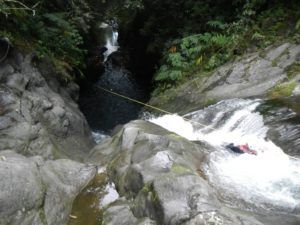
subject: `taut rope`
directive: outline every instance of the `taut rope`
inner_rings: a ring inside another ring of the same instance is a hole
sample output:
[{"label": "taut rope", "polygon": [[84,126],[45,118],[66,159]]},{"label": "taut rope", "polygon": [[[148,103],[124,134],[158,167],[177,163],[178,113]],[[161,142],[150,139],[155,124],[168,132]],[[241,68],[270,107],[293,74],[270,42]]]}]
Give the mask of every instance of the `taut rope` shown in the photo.
[{"label": "taut rope", "polygon": [[[153,106],[137,100],[121,94],[115,92],[111,90],[106,89],[98,86],[97,88],[109,93],[113,94],[114,95],[128,100],[139,104],[149,108],[155,109],[156,110],[170,115],[174,115],[174,113],[169,112],[158,107]],[[218,131],[214,128],[208,127],[208,126],[203,124],[199,122],[184,118],[185,117],[179,116],[182,118],[186,121],[198,124],[199,125],[207,128],[213,130]]]},{"label": "taut rope", "polygon": [[[170,115],[174,115],[174,113],[169,112],[158,107],[153,106],[137,100],[121,94],[115,92],[111,90],[106,89],[102,87],[97,86],[97,88],[114,95],[122,98],[139,104],[156,110]],[[217,131],[217,129],[213,128],[193,120],[187,119],[181,116],[179,117],[183,118],[186,121],[190,122],[195,123],[204,127],[212,130]],[[299,160],[299,158],[292,156],[288,156],[291,158],[297,160]]]}]

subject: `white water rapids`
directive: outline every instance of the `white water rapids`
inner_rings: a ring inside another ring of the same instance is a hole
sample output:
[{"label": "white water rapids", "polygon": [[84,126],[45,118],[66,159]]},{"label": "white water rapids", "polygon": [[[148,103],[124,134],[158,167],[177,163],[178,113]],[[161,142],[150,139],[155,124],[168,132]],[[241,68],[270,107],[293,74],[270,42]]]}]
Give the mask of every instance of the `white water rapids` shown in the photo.
[{"label": "white water rapids", "polygon": [[[200,140],[208,142],[215,147],[216,151],[211,153],[209,162],[205,169],[210,182],[214,186],[221,191],[225,191],[228,196],[244,200],[259,207],[270,208],[284,208],[289,211],[299,208],[300,200],[300,161],[291,158],[287,155],[271,141],[266,139],[268,129],[264,124],[262,115],[255,111],[256,107],[261,104],[259,100],[251,100],[233,99],[231,100],[222,101],[217,104],[195,112],[185,115],[186,120],[179,116],[175,115],[167,115],[150,119],[150,121],[182,136],[190,140]],[[233,153],[224,147],[229,143],[233,143],[236,145],[248,143],[250,147],[258,152],[258,156],[247,154],[241,154]],[[204,126],[200,125],[199,123],[206,125]]]}]

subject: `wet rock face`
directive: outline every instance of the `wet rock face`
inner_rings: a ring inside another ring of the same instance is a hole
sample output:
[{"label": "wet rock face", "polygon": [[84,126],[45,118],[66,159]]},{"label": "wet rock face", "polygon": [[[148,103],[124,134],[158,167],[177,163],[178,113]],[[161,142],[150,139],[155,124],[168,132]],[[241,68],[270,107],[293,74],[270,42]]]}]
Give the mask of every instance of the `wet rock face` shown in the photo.
[{"label": "wet rock face", "polygon": [[12,151],[2,151],[0,154],[0,174],[1,178],[0,187],[0,224],[3,225],[33,225],[49,225],[66,224],[69,219],[69,214],[71,210],[73,200],[81,189],[93,178],[96,172],[96,168],[72,161],[63,159],[54,161],[45,161],[39,156],[27,158]]},{"label": "wet rock face", "polygon": [[[286,71],[287,68],[298,60],[300,56],[300,45],[295,45],[286,43],[276,48],[270,48],[261,54],[257,53],[245,56],[245,57],[231,64],[230,63],[222,67],[203,83],[203,90],[207,89],[207,97],[219,100],[237,97],[241,98],[263,96],[275,85],[288,79]],[[211,89],[207,88],[211,86]]]},{"label": "wet rock face", "polygon": [[292,97],[279,100],[275,100],[267,101],[257,109],[264,115],[264,122],[269,128],[268,134],[268,138],[272,140],[277,145],[283,149],[287,154],[298,157],[300,156],[300,116],[299,105],[300,97],[299,96],[295,97]]},{"label": "wet rock face", "polygon": [[[149,104],[160,106],[164,109],[178,113],[180,112],[185,113],[191,111],[196,108],[200,108],[204,105],[226,99],[234,98],[265,97],[270,90],[277,85],[288,80],[287,72],[289,68],[300,60],[300,45],[285,43],[279,46],[273,46],[268,48],[261,52],[258,52],[246,55],[232,62],[230,62],[220,67],[209,76],[202,78],[198,78],[182,85],[175,90],[170,90],[166,92],[160,97],[152,98]],[[293,94],[298,94],[299,85],[299,81],[294,79],[296,86]]]},{"label": "wet rock face", "polygon": [[[159,224],[173,225],[180,224],[262,224],[255,219],[236,212],[230,212],[218,199],[216,194],[210,186],[204,176],[202,170],[203,163],[207,161],[208,153],[212,151],[212,147],[207,144],[199,144],[191,142],[166,130],[148,122],[142,121],[133,121],[125,126],[111,141],[110,149],[110,153],[107,152],[103,153],[107,159],[111,156],[108,171],[119,192],[122,196],[126,197],[129,208],[122,203],[114,203],[104,212],[111,216],[114,215],[117,207],[122,213],[118,219],[118,223],[114,223],[104,220],[104,224],[125,224],[126,219],[121,220],[122,215],[128,215],[131,211],[136,219],[149,218]],[[104,144],[108,147],[108,142]],[[136,224],[135,219],[132,224]]]},{"label": "wet rock face", "polygon": [[94,145],[86,121],[73,99],[76,99],[76,91],[78,88],[75,84],[71,84],[67,87],[62,87],[55,78],[55,73],[51,67],[51,64],[43,63],[45,64],[42,68],[43,76],[32,64],[32,56],[28,55],[24,57],[21,53],[12,53],[10,58],[0,64],[0,150],[13,150],[23,155],[39,155],[46,159],[65,157],[76,159],[81,159],[86,152]]}]

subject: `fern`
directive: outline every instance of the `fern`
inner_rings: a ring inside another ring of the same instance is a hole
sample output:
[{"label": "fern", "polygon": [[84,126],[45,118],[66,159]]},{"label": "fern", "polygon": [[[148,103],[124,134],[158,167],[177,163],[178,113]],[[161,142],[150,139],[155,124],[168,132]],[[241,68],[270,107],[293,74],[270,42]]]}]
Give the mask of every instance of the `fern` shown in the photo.
[{"label": "fern", "polygon": [[228,43],[229,45],[231,41],[231,37],[221,34],[217,34],[213,36],[212,36],[211,40],[212,44],[220,47],[224,47],[228,45]]},{"label": "fern", "polygon": [[67,19],[67,15],[68,14],[59,12],[60,13],[47,13],[42,16],[52,24],[50,25],[53,25],[57,27],[66,29],[68,30],[72,28],[70,23],[65,19]]},{"label": "fern", "polygon": [[164,64],[158,72],[155,77],[155,81],[175,83],[186,77],[187,75],[192,73],[197,69],[209,70],[213,69],[227,61],[230,55],[227,53],[226,49],[230,46],[234,44],[234,39],[233,35],[228,35],[215,32],[212,33],[207,32],[202,34],[196,34],[184,37],[180,40],[175,40],[168,49],[169,54],[165,55]]},{"label": "fern", "polygon": [[225,23],[219,20],[210,20],[212,21],[208,21],[207,24],[208,26],[216,30],[226,30],[224,29],[228,28],[228,24]]},{"label": "fern", "polygon": [[256,32],[252,35],[251,39],[254,40],[258,40],[256,41],[261,40],[262,40],[266,37],[258,32]]},{"label": "fern", "polygon": [[184,59],[183,58],[180,53],[172,53],[174,54],[169,54],[167,62],[169,62],[171,66],[176,67],[180,67],[178,68],[182,67]]}]

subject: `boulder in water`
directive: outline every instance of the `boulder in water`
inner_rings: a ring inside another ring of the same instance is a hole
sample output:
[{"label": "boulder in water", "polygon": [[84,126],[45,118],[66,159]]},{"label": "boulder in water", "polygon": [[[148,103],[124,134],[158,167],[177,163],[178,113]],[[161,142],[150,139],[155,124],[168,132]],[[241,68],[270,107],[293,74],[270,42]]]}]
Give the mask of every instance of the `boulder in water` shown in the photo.
[{"label": "boulder in water", "polygon": [[[202,171],[204,164],[211,149],[208,145],[201,145],[189,141],[154,124],[143,121],[133,121],[125,126],[114,138],[105,143],[105,148],[104,155],[109,162],[108,171],[111,178],[115,183],[120,195],[126,197],[129,201],[130,207],[126,209],[128,215],[129,208],[136,218],[149,218],[153,220],[158,224],[174,225],[179,224],[203,224],[207,223],[218,224],[262,224],[255,219],[230,210],[218,200],[218,197],[212,188],[208,183]],[[117,220],[126,221],[126,218],[121,215]],[[107,212],[112,213],[111,208]],[[97,155],[96,150],[93,155]]]}]

